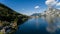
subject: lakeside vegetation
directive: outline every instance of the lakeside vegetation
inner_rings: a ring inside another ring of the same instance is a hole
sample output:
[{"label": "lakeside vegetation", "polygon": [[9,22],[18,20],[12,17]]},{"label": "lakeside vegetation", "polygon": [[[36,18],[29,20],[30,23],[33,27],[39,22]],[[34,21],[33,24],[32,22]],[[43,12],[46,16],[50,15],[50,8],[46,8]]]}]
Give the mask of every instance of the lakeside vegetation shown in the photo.
[{"label": "lakeside vegetation", "polygon": [[15,30],[19,27],[17,26],[20,25],[24,22],[28,20],[29,17],[25,15],[19,13],[6,6],[5,5],[0,3],[0,34],[11,34],[15,31],[17,31]]}]

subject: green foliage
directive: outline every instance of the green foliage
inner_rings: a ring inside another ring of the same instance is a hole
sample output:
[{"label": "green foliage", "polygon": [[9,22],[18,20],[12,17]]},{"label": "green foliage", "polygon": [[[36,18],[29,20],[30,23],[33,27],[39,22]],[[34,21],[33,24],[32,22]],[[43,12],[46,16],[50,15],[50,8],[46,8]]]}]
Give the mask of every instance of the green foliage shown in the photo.
[{"label": "green foliage", "polygon": [[[12,28],[12,26],[15,22],[17,25],[17,26],[21,24],[26,21],[29,17],[25,15],[18,13],[10,8],[2,4],[0,4],[0,19],[3,25],[3,26],[7,26]],[[17,29],[15,28],[17,27],[13,28],[13,29]],[[12,25],[9,24],[13,23],[12,24]],[[8,32],[11,33],[13,32]],[[11,29],[11,31],[12,31],[12,30]],[[0,33],[1,34],[1,31]]]}]

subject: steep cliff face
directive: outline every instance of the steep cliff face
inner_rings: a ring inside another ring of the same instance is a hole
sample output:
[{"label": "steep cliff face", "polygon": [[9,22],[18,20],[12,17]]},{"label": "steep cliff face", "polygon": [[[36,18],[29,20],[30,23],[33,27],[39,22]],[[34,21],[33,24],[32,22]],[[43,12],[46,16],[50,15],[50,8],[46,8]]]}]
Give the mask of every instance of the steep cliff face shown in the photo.
[{"label": "steep cliff face", "polygon": [[45,13],[47,16],[53,16],[51,17],[55,16],[59,16],[60,18],[60,10],[53,8],[48,8]]},{"label": "steep cliff face", "polygon": [[[19,25],[28,20],[29,17],[25,15],[19,13],[6,6],[0,3],[0,28],[1,26],[0,31],[3,29],[6,31],[5,34],[9,29],[11,32],[10,32],[11,34],[14,29],[17,29],[18,25]],[[9,33],[9,32],[8,31],[8,33]],[[7,29],[8,29],[8,30],[7,30]]]}]

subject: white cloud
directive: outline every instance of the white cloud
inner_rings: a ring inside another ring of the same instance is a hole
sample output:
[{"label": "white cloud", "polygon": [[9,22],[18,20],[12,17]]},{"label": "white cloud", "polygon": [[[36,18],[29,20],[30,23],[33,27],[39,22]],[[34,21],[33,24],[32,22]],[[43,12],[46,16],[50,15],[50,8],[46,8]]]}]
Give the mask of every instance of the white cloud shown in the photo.
[{"label": "white cloud", "polygon": [[57,0],[46,0],[45,4],[49,6],[53,6],[57,4],[56,3],[59,1]]},{"label": "white cloud", "polygon": [[40,8],[40,6],[35,6],[35,10],[36,9]]}]

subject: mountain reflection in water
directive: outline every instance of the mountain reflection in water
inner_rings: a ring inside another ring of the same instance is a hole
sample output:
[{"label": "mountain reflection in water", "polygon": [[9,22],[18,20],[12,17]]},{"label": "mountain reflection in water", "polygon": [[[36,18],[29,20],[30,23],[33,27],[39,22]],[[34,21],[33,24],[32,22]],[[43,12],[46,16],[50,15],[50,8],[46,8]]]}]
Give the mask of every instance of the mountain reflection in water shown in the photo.
[{"label": "mountain reflection in water", "polygon": [[60,33],[60,28],[59,30],[60,26],[59,28],[60,24],[58,23],[60,23],[59,19],[60,19],[59,17],[53,19],[51,18],[47,19],[49,18],[41,17],[43,18],[34,18],[30,19],[23,24],[19,26],[18,30],[13,34],[60,34],[59,31]]}]

